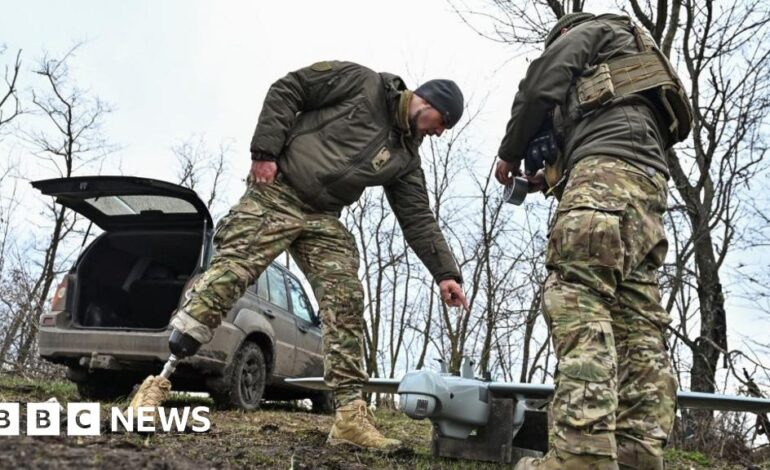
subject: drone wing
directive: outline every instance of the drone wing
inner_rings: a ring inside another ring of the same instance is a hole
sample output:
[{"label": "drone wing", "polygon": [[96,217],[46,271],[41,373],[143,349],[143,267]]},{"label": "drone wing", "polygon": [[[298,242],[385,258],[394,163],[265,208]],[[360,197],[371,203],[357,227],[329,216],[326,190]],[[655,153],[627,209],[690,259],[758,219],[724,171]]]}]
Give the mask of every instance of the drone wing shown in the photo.
[{"label": "drone wing", "polygon": [[[370,378],[363,386],[363,391],[371,393],[389,393],[396,394],[400,383],[399,379]],[[301,378],[285,379],[286,382],[295,385],[307,388],[319,390],[331,390],[331,388],[325,384],[323,378],[319,377],[313,377],[309,378]]]},{"label": "drone wing", "polygon": [[[727,411],[763,413],[770,413],[770,400],[759,398],[696,392],[682,392],[677,393],[677,400],[679,408],[691,408]],[[548,399],[553,393],[554,389],[553,385],[494,382],[489,384],[489,390],[498,396],[515,398],[536,399]]]},{"label": "drone wing", "polygon": [[[503,397],[521,397],[529,399],[548,399],[553,393],[554,389],[553,385],[543,384],[532,384],[497,382],[490,382],[488,385],[489,391]],[[400,383],[399,379],[370,378],[363,386],[363,391],[373,393],[397,393],[398,388]],[[318,390],[331,390],[331,388],[325,384],[323,378],[319,377],[312,377],[310,378],[293,378],[284,380],[288,383],[306,388]],[[479,381],[480,384],[487,383]]]},{"label": "drone wing", "polygon": [[696,408],[727,411],[740,411],[758,413],[770,413],[770,400],[759,398],[739,396],[725,395],[697,392],[678,392],[678,405],[683,408]]},{"label": "drone wing", "polygon": [[[696,392],[679,392],[677,397],[679,408],[695,408],[728,411],[734,411],[760,413],[770,413],[770,399],[715,394]],[[549,399],[555,390],[552,384],[537,384],[494,382],[489,382],[488,387],[489,391],[500,397],[508,397],[522,399]],[[396,393],[400,383],[400,379],[393,379],[371,378],[363,387],[364,392],[377,393]],[[286,379],[286,382],[306,388],[321,390],[330,390],[321,377],[314,377],[312,378],[304,378]]]}]

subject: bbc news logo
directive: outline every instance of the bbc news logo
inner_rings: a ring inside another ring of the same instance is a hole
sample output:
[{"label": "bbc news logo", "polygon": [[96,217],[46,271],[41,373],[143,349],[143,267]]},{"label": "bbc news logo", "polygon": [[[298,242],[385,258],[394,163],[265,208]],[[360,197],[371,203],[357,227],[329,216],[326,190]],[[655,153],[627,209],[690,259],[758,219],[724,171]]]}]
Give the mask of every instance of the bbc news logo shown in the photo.
[{"label": "bbc news logo", "polygon": [[[115,407],[110,408],[110,432],[160,432],[185,431],[189,422],[192,431],[198,433],[207,432],[211,426],[208,416],[209,408],[202,406],[197,407],[167,408],[139,407],[136,414],[132,408],[125,410]],[[101,433],[101,409],[99,403],[68,403],[66,410],[57,402],[48,402],[44,403],[26,403],[26,436],[59,436],[62,430],[61,422],[62,414],[66,412],[66,434],[70,436],[95,436]],[[0,436],[19,436],[21,425],[21,403],[0,403]]]}]

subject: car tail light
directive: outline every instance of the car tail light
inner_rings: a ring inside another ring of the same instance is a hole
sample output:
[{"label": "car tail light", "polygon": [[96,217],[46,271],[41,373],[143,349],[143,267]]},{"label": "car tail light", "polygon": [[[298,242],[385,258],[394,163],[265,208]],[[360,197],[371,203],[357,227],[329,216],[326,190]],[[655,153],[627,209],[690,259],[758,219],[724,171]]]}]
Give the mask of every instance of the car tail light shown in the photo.
[{"label": "car tail light", "polygon": [[[57,288],[54,294],[51,304],[51,311],[60,311],[65,310],[66,306],[66,296],[68,284],[68,278],[69,277],[65,276],[62,281]],[[41,326],[42,324],[42,316],[41,318]]]}]

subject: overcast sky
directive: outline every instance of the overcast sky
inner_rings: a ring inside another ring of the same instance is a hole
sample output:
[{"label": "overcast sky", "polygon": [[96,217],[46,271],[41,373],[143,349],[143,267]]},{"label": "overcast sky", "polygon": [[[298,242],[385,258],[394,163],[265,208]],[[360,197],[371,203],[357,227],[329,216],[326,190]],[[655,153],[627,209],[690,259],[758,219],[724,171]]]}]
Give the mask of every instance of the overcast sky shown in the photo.
[{"label": "overcast sky", "polygon": [[[268,86],[287,72],[327,58],[356,61],[376,70],[400,74],[412,88],[430,78],[450,78],[456,80],[472,103],[489,96],[474,132],[479,136],[480,150],[491,160],[502,135],[515,89],[525,69],[523,59],[511,61],[517,49],[484,39],[467,27],[444,0],[369,2],[339,1],[225,2],[185,1],[66,2],[18,1],[0,17],[0,42],[9,47],[4,57],[7,64],[11,54],[21,47],[27,72],[44,50],[57,57],[78,41],[85,41],[72,62],[72,74],[79,84],[115,106],[115,112],[106,119],[106,136],[121,148],[117,155],[126,174],[172,179],[174,159],[169,147],[193,134],[202,134],[213,147],[225,139],[233,143],[232,167],[238,176],[245,174],[249,163],[248,145]],[[28,85],[34,78],[27,74],[21,84]]]},{"label": "overcast sky", "polygon": [[[47,1],[25,0],[6,5],[0,19],[0,43],[7,47],[1,64],[9,64],[17,49],[23,49],[23,74],[19,83],[24,90],[39,79],[29,72],[45,50],[56,58],[78,42],[85,42],[71,62],[71,74],[78,84],[114,106],[115,111],[105,118],[104,136],[121,148],[104,167],[104,174],[117,173],[173,180],[175,160],[170,147],[194,135],[202,135],[212,148],[229,141],[233,149],[229,162],[233,175],[224,198],[232,204],[243,189],[238,179],[245,176],[249,163],[248,147],[265,93],[272,82],[289,71],[329,58],[356,61],[376,70],[400,74],[412,88],[430,78],[454,78],[474,106],[486,97],[485,105],[471,132],[484,165],[490,164],[502,135],[515,90],[533,54],[483,38],[463,23],[445,0],[335,1],[131,1]],[[23,146],[12,146],[9,139],[0,143],[0,152],[22,162],[24,175],[30,179],[52,176],[40,172],[40,166]],[[751,335],[759,314],[736,308],[728,322],[731,331]],[[38,197],[24,184],[25,197]],[[509,208],[515,218],[519,209]]]}]

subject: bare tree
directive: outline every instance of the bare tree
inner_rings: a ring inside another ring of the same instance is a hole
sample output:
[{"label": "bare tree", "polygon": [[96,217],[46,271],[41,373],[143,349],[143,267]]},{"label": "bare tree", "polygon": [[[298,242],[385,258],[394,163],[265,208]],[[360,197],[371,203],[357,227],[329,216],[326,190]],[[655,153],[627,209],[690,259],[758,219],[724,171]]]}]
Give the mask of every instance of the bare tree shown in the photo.
[{"label": "bare tree", "polygon": [[[11,236],[13,224],[11,220],[19,203],[17,196],[17,184],[9,175],[11,170],[6,168],[0,176],[0,187],[11,187],[9,194],[1,194],[0,211],[0,326],[4,327],[11,324],[14,319],[14,303],[15,294],[13,290],[17,285],[15,274],[6,268],[12,262],[11,243]],[[0,371],[5,365],[5,356],[0,356]]]},{"label": "bare tree", "polygon": [[205,201],[207,208],[211,211],[219,209],[222,203],[221,198],[221,186],[227,180],[229,169],[227,163],[227,158],[231,152],[231,142],[221,142],[216,151],[211,151],[202,136],[191,136],[185,140],[173,145],[171,149],[176,157],[177,163],[176,175],[180,185],[187,187],[196,191],[203,191],[207,194]]},{"label": "bare tree", "polygon": [[[9,244],[12,225],[11,218],[15,208],[18,204],[17,193],[17,186],[15,182],[11,183],[12,178],[11,171],[12,164],[0,170],[0,187],[7,188],[12,185],[12,189],[9,194],[0,194],[0,235],[0,306],[0,325],[8,325],[10,321],[10,314],[8,298],[8,291],[12,281],[6,275],[5,267],[9,259]],[[5,127],[21,114],[21,107],[18,92],[17,82],[21,66],[21,50],[18,50],[13,67],[5,66],[4,74],[5,90],[0,93],[0,137],[4,133]],[[0,355],[0,369],[4,364],[4,355]],[[6,48],[3,44],[0,48],[0,55],[5,52]]]},{"label": "bare tree", "polygon": [[[632,10],[659,42],[664,53],[670,55],[678,28],[682,37],[681,58],[686,68],[694,114],[692,143],[667,152],[667,161],[675,187],[673,211],[681,211],[688,223],[689,235],[676,260],[680,273],[684,275],[687,265],[695,272],[699,333],[693,338],[687,334],[686,318],[680,318],[678,339],[691,350],[690,389],[712,393],[717,390],[716,377],[719,356],[727,353],[727,326],[721,270],[727,255],[742,238],[749,225],[742,222],[747,214],[745,209],[750,181],[766,168],[762,128],[770,109],[770,78],[766,72],[770,64],[770,48],[766,43],[770,30],[770,17],[759,2],[752,1],[721,6],[709,1],[699,4],[673,1],[670,11],[646,12],[633,0]],[[710,413],[696,412],[690,425],[698,427],[707,434]],[[679,14],[683,8],[684,21],[679,24]]]},{"label": "bare tree", "polygon": [[[3,77],[7,90],[0,92],[0,131],[7,124],[20,115],[22,111],[18,94],[17,80],[19,76],[21,65],[21,49],[17,53],[14,64],[10,68],[6,65]],[[0,55],[5,51],[5,47],[0,45]]]},{"label": "bare tree", "polygon": [[380,346],[382,333],[381,329],[383,312],[387,307],[386,302],[390,301],[388,293],[394,288],[387,285],[386,273],[390,267],[403,257],[403,253],[388,253],[388,247],[392,250],[396,227],[395,218],[389,215],[386,210],[387,202],[383,191],[379,190],[375,193],[368,193],[355,204],[347,213],[348,225],[352,226],[358,240],[362,257],[363,283],[367,301],[365,305],[365,361],[367,373],[374,377],[379,376],[378,355],[382,353]]},{"label": "bare tree", "polygon": [[[466,269],[462,253],[462,244],[458,243],[462,235],[458,229],[466,222],[466,213],[460,208],[466,201],[457,190],[460,175],[468,165],[465,160],[469,155],[462,150],[466,131],[478,114],[478,109],[469,114],[466,106],[469,117],[453,130],[450,135],[439,142],[429,140],[428,152],[424,152],[427,184],[435,216],[456,257],[459,268],[465,273]],[[463,356],[471,353],[465,346],[472,332],[474,312],[473,297],[469,298],[470,312],[460,308],[449,309],[440,299],[438,291],[431,279],[430,295],[435,297],[435,301],[430,303],[436,307],[436,334],[431,339],[438,348],[442,358],[447,359],[447,365],[451,373],[459,372]]]},{"label": "bare tree", "polygon": [[[44,80],[40,88],[31,91],[31,100],[35,114],[41,121],[37,127],[32,123],[19,129],[19,137],[30,145],[35,156],[48,165],[48,169],[63,177],[71,176],[80,169],[97,164],[110,152],[111,148],[102,136],[100,128],[104,115],[111,110],[104,102],[88,95],[72,83],[67,64],[77,49],[77,45],[59,59],[45,55],[39,62],[35,73]],[[7,362],[12,358],[18,368],[23,368],[35,359],[33,353],[37,337],[37,318],[45,311],[55,277],[62,272],[62,265],[71,253],[62,252],[65,240],[76,231],[77,218],[69,210],[50,201],[45,210],[53,224],[38,227],[38,231],[49,230],[42,246],[29,248],[30,252],[19,252],[13,266],[5,266],[22,290],[10,300],[3,298],[3,304],[12,311],[12,317],[0,344],[0,358]]]}]

